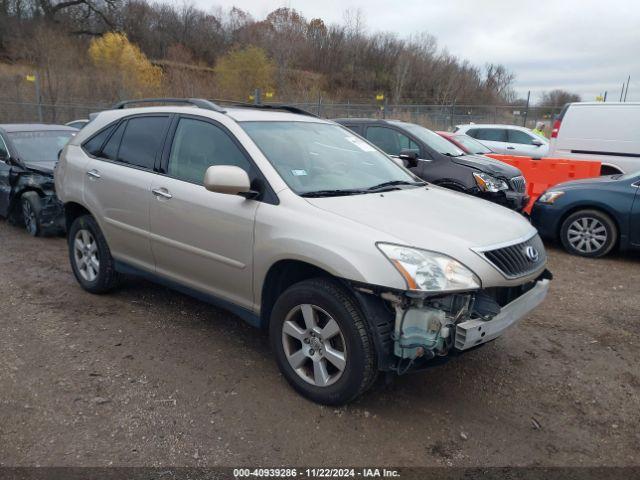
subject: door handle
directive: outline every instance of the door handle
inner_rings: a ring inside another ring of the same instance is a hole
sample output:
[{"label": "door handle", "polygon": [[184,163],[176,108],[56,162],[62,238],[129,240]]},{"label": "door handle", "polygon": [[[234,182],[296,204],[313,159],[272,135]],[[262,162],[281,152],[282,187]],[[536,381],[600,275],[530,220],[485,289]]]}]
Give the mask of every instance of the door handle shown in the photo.
[{"label": "door handle", "polygon": [[102,177],[96,169],[92,169],[92,170],[87,171],[86,175],[93,179],[98,179]]},{"label": "door handle", "polygon": [[507,146],[506,148],[511,150],[515,150],[515,147],[511,146]]},{"label": "door handle", "polygon": [[171,199],[172,195],[164,188],[157,188],[152,190],[152,193],[157,197],[162,197],[166,199]]}]

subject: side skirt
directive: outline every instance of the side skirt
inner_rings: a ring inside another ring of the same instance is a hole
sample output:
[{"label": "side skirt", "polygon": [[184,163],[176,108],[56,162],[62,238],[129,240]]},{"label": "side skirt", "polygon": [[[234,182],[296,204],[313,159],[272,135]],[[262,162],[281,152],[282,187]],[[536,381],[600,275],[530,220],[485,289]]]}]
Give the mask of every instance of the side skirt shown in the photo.
[{"label": "side skirt", "polygon": [[201,292],[171,280],[166,279],[160,276],[132,266],[116,259],[115,264],[116,271],[123,274],[137,276],[179,292],[190,296],[199,300],[229,311],[238,316],[250,325],[257,328],[263,328],[263,323],[260,316],[245,308],[212,295]]}]

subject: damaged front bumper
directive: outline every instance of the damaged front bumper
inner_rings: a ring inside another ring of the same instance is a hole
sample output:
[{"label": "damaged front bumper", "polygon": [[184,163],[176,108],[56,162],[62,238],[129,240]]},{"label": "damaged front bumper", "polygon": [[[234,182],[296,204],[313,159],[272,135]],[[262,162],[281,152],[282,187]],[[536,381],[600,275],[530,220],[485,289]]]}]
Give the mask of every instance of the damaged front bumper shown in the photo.
[{"label": "damaged front bumper", "polygon": [[503,307],[497,315],[490,320],[485,321],[477,319],[471,319],[457,324],[455,329],[454,348],[459,351],[463,351],[482,344],[499,337],[505,330],[519,321],[540,304],[545,298],[548,292],[550,284],[550,279],[543,279],[536,282],[535,286],[530,290]]}]

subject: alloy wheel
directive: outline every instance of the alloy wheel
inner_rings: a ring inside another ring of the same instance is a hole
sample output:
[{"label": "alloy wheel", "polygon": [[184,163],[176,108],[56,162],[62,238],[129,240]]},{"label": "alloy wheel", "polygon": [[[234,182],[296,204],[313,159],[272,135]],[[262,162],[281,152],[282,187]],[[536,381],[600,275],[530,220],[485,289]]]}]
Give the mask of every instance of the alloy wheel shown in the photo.
[{"label": "alloy wheel", "polygon": [[607,241],[608,237],[607,229],[598,219],[591,217],[581,217],[571,223],[567,231],[567,238],[572,247],[582,253],[593,253],[603,248]]},{"label": "alloy wheel", "polygon": [[73,248],[75,263],[78,270],[83,279],[89,282],[93,282],[98,277],[100,263],[99,262],[97,242],[91,232],[85,229],[79,229],[75,236]]},{"label": "alloy wheel", "polygon": [[22,207],[23,219],[25,226],[27,232],[31,235],[35,235],[37,232],[37,221],[35,212],[32,207],[30,202],[26,199],[22,201]]},{"label": "alloy wheel", "polygon": [[290,366],[303,380],[317,387],[326,387],[335,383],[342,375],[346,367],[347,358],[346,343],[338,322],[324,310],[317,306],[309,304],[303,304],[295,307],[288,313],[282,327],[282,341],[285,355]]}]

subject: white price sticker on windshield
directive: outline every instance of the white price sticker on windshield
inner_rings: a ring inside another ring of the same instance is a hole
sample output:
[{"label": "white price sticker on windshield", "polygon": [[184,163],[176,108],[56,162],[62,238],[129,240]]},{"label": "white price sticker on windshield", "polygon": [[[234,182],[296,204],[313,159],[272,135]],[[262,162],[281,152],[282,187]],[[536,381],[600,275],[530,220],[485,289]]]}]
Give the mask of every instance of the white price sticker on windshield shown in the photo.
[{"label": "white price sticker on windshield", "polygon": [[363,151],[368,152],[376,151],[377,150],[366,142],[354,136],[347,136],[346,139],[348,141],[359,148]]}]

